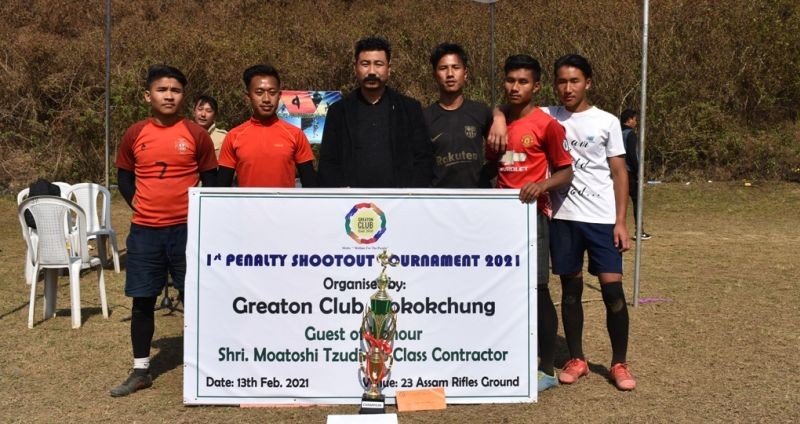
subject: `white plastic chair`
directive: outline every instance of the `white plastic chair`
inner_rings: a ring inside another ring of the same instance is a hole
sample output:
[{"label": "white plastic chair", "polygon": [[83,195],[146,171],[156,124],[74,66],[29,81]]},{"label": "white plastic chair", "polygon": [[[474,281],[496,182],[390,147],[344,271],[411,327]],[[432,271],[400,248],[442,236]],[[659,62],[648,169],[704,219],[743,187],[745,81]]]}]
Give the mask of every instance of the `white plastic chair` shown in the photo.
[{"label": "white plastic chair", "polygon": [[[116,233],[111,226],[111,194],[104,186],[93,183],[78,183],[70,187],[66,193],[66,198],[74,201],[87,213],[87,238],[96,238],[99,255],[105,266],[108,257],[106,249],[107,244],[106,239],[110,241],[115,272],[120,274],[119,256],[119,252]],[[98,212],[98,197],[102,195],[100,210]]]},{"label": "white plastic chair", "polygon": [[[31,256],[34,275],[38,274],[39,268],[45,271],[44,310],[44,320],[53,317],[55,312],[58,272],[58,268],[67,268],[69,273],[70,287],[72,328],[79,328],[81,324],[80,291],[80,270],[97,267],[100,297],[103,316],[108,319],[108,310],[104,280],[104,271],[100,258],[89,256],[86,235],[87,222],[85,212],[75,203],[55,196],[37,196],[26,200],[19,207],[18,214],[24,238]],[[25,210],[30,210],[37,224],[37,242],[34,247],[24,215]],[[28,320],[28,327],[33,329],[33,320],[36,291],[36,281],[31,284]],[[71,215],[74,219],[76,236],[72,236],[64,224]],[[71,240],[78,240],[78,245],[73,244]]]},{"label": "white plastic chair", "polygon": [[60,191],[60,197],[64,198],[65,199],[69,199],[68,194],[72,185],[68,183],[64,182],[55,182],[51,183],[59,187]]},{"label": "white plastic chair", "polygon": [[[34,284],[39,275],[33,272],[31,255],[32,253],[29,251],[25,253],[28,255],[26,262],[24,271],[27,284]],[[54,182],[53,184],[59,187],[61,198],[68,199],[68,195],[67,191],[71,188],[71,184],[64,182]],[[17,195],[17,201],[18,205],[28,198],[30,190],[29,188],[23,188]],[[31,236],[35,248],[37,237],[36,229],[28,228]],[[69,222],[66,222],[67,227],[71,225]]]}]

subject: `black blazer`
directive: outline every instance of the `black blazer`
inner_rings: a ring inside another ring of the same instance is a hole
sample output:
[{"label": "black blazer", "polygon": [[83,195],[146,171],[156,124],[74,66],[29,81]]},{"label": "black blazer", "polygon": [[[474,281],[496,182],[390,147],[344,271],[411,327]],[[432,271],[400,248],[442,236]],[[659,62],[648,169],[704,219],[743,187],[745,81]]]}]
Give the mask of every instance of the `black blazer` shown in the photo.
[{"label": "black blazer", "polygon": [[[433,150],[425,124],[420,103],[387,87],[384,95],[390,103],[389,136],[390,140],[392,163],[397,188],[422,187],[429,187],[432,181],[433,169]],[[359,164],[355,163],[354,154],[356,127],[356,110],[359,94],[356,89],[340,101],[329,106],[322,138],[318,171],[319,187],[355,187],[354,170]]]}]

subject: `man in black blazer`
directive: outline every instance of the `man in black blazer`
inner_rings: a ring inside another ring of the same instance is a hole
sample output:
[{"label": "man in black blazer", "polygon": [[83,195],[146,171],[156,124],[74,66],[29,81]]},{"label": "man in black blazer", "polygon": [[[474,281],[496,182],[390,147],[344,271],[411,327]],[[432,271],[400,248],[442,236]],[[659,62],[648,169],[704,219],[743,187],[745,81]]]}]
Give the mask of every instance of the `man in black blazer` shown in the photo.
[{"label": "man in black blazer", "polygon": [[322,140],[318,170],[319,183],[321,187],[395,188],[429,187],[432,179],[433,165],[433,150],[426,129],[420,103],[385,86],[391,74],[391,47],[385,39],[378,37],[367,37],[358,41],[355,47],[354,70],[360,87],[328,109]]}]

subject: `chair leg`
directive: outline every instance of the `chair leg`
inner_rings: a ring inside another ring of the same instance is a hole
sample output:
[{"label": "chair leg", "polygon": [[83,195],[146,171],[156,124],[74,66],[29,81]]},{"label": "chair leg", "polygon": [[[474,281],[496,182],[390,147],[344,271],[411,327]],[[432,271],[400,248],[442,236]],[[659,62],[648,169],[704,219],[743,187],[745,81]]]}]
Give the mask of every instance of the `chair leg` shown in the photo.
[{"label": "chair leg", "polygon": [[57,292],[58,278],[59,268],[44,268],[44,295],[43,302],[44,306],[43,311],[43,319],[49,319],[54,317],[56,308]]},{"label": "chair leg", "polygon": [[35,282],[31,284],[30,295],[29,310],[28,319],[28,328],[31,329],[33,328],[33,320],[35,304],[36,290],[36,284]]},{"label": "chair leg", "polygon": [[[38,267],[34,267],[33,260],[33,252],[27,249],[26,250],[26,261],[25,272],[26,282],[29,284],[34,284],[37,282],[39,269]],[[32,229],[28,229],[33,250],[35,251],[37,247],[38,243],[38,233]]]},{"label": "chair leg", "polygon": [[98,255],[101,261],[103,267],[107,267],[108,263],[107,241],[108,235],[100,234],[95,237],[96,244]]},{"label": "chair leg", "polygon": [[104,270],[102,266],[98,268],[98,280],[100,296],[102,310],[104,318],[109,318],[106,293],[104,279]]},{"label": "chair leg", "polygon": [[114,268],[116,273],[121,273],[120,269],[119,252],[116,233],[111,233],[108,237],[110,241],[111,245],[114,264]]},{"label": "chair leg", "polygon": [[81,263],[79,259],[78,261],[73,262],[69,268],[70,288],[71,306],[72,329],[81,328],[81,316],[80,293],[80,269]]},{"label": "chair leg", "polygon": [[30,285],[35,283],[35,277],[33,277],[33,266],[31,262],[30,255],[26,250],[25,267],[25,275],[26,283]]}]

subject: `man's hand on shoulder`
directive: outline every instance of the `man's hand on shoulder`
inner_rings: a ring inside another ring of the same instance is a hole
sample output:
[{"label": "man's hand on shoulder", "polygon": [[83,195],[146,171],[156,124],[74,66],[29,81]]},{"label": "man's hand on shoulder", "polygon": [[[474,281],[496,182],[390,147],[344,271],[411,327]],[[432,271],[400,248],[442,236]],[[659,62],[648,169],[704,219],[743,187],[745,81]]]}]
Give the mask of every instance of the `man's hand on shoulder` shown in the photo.
[{"label": "man's hand on shoulder", "polygon": [[505,115],[500,108],[495,108],[493,112],[493,120],[487,139],[487,145],[494,153],[504,153],[506,149],[508,139],[507,126]]}]

